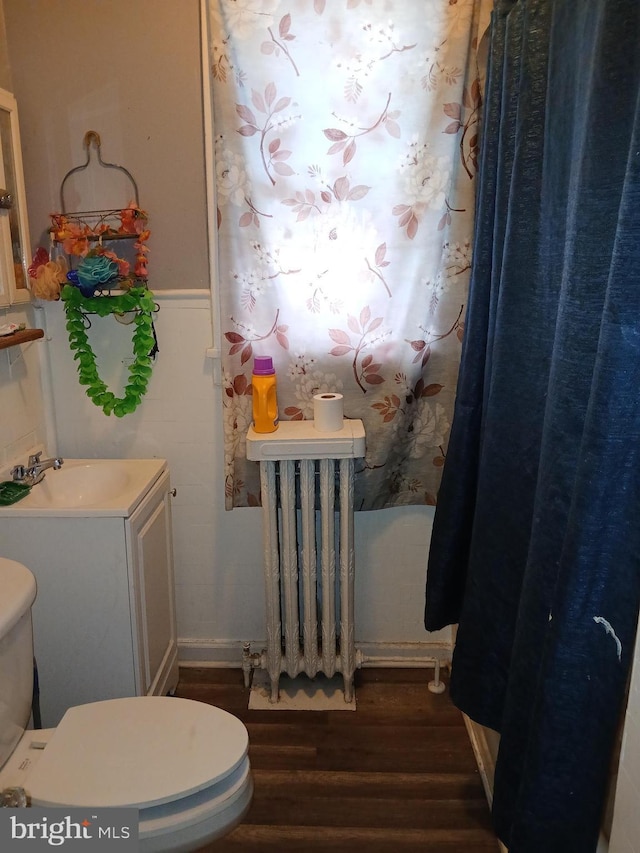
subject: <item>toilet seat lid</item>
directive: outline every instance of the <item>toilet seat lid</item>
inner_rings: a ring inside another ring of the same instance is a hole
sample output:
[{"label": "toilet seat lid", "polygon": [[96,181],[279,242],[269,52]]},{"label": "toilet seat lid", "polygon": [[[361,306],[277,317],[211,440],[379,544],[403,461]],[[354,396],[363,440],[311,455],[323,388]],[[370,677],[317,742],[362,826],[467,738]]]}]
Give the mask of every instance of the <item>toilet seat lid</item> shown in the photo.
[{"label": "toilet seat lid", "polygon": [[248,750],[248,733],[242,722],[232,715],[216,707],[192,700],[157,696],[108,700],[74,707],[68,710],[29,777],[29,791],[33,805],[77,807],[147,807],[175,800],[206,788],[228,776],[244,760]]}]

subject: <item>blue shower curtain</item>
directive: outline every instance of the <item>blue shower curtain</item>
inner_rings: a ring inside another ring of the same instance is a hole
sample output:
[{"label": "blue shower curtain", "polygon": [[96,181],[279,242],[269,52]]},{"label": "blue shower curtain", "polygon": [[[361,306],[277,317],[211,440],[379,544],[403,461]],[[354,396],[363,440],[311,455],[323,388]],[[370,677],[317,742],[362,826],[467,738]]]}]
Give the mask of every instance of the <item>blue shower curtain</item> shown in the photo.
[{"label": "blue shower curtain", "polygon": [[484,118],[472,280],[456,405],[429,555],[425,625],[429,631],[459,622],[451,682],[452,698],[472,719],[501,733],[493,805],[496,832],[513,853],[592,853],[596,848],[613,746],[632,658],[640,594],[640,4],[637,0],[497,0],[494,8]]}]

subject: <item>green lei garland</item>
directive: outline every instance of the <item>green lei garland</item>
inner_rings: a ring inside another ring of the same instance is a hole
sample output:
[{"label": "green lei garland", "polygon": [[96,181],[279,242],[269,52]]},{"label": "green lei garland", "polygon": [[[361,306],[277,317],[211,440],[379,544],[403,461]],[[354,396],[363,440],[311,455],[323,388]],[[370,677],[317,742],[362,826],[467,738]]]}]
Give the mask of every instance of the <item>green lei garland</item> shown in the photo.
[{"label": "green lei garland", "polygon": [[[144,287],[134,287],[120,295],[112,296],[84,297],[76,286],[64,285],[60,296],[64,302],[70,346],[77,364],[80,384],[87,386],[86,395],[107,415],[114,414],[119,418],[134,411],[146,392],[149,379],[152,373],[152,358],[150,354],[156,343],[153,331],[153,314],[155,307],[152,293]],[[124,314],[135,310],[133,345],[134,361],[128,368],[131,378],[125,388],[123,397],[117,398],[100,378],[96,364],[96,358],[88,339],[84,313],[94,313],[102,317],[113,313]]]}]

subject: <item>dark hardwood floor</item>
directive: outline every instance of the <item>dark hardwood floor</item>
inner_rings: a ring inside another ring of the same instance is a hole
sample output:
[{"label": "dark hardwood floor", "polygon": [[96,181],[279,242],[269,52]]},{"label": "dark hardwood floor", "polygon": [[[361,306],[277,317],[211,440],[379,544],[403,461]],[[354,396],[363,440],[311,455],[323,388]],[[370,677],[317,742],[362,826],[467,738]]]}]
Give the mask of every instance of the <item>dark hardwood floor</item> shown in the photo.
[{"label": "dark hardwood floor", "polygon": [[310,711],[248,710],[248,695],[240,670],[182,668],[177,695],[213,704],[238,716],[248,728],[255,790],[252,806],[243,823],[225,838],[203,849],[211,853],[345,853],[362,845],[370,853],[498,853],[498,843],[492,831],[488,806],[462,716],[449,699],[448,692],[438,695],[430,693],[426,686],[434,671],[422,669],[361,669],[356,676],[357,711]]}]

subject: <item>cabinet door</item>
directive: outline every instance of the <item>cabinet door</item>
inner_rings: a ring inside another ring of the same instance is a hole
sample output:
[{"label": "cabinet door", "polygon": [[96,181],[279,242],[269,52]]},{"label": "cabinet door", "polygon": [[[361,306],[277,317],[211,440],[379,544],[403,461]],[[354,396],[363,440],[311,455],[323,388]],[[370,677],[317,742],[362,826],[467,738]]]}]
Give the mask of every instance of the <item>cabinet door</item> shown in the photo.
[{"label": "cabinet door", "polygon": [[130,557],[130,582],[133,588],[132,605],[137,652],[138,691],[140,695],[163,693],[175,688],[177,677],[177,647],[169,485],[169,474],[165,473],[127,523],[127,534]]},{"label": "cabinet door", "polygon": [[27,260],[30,256],[25,193],[16,101],[13,95],[0,88],[0,306],[29,300],[30,294],[27,285]]}]

